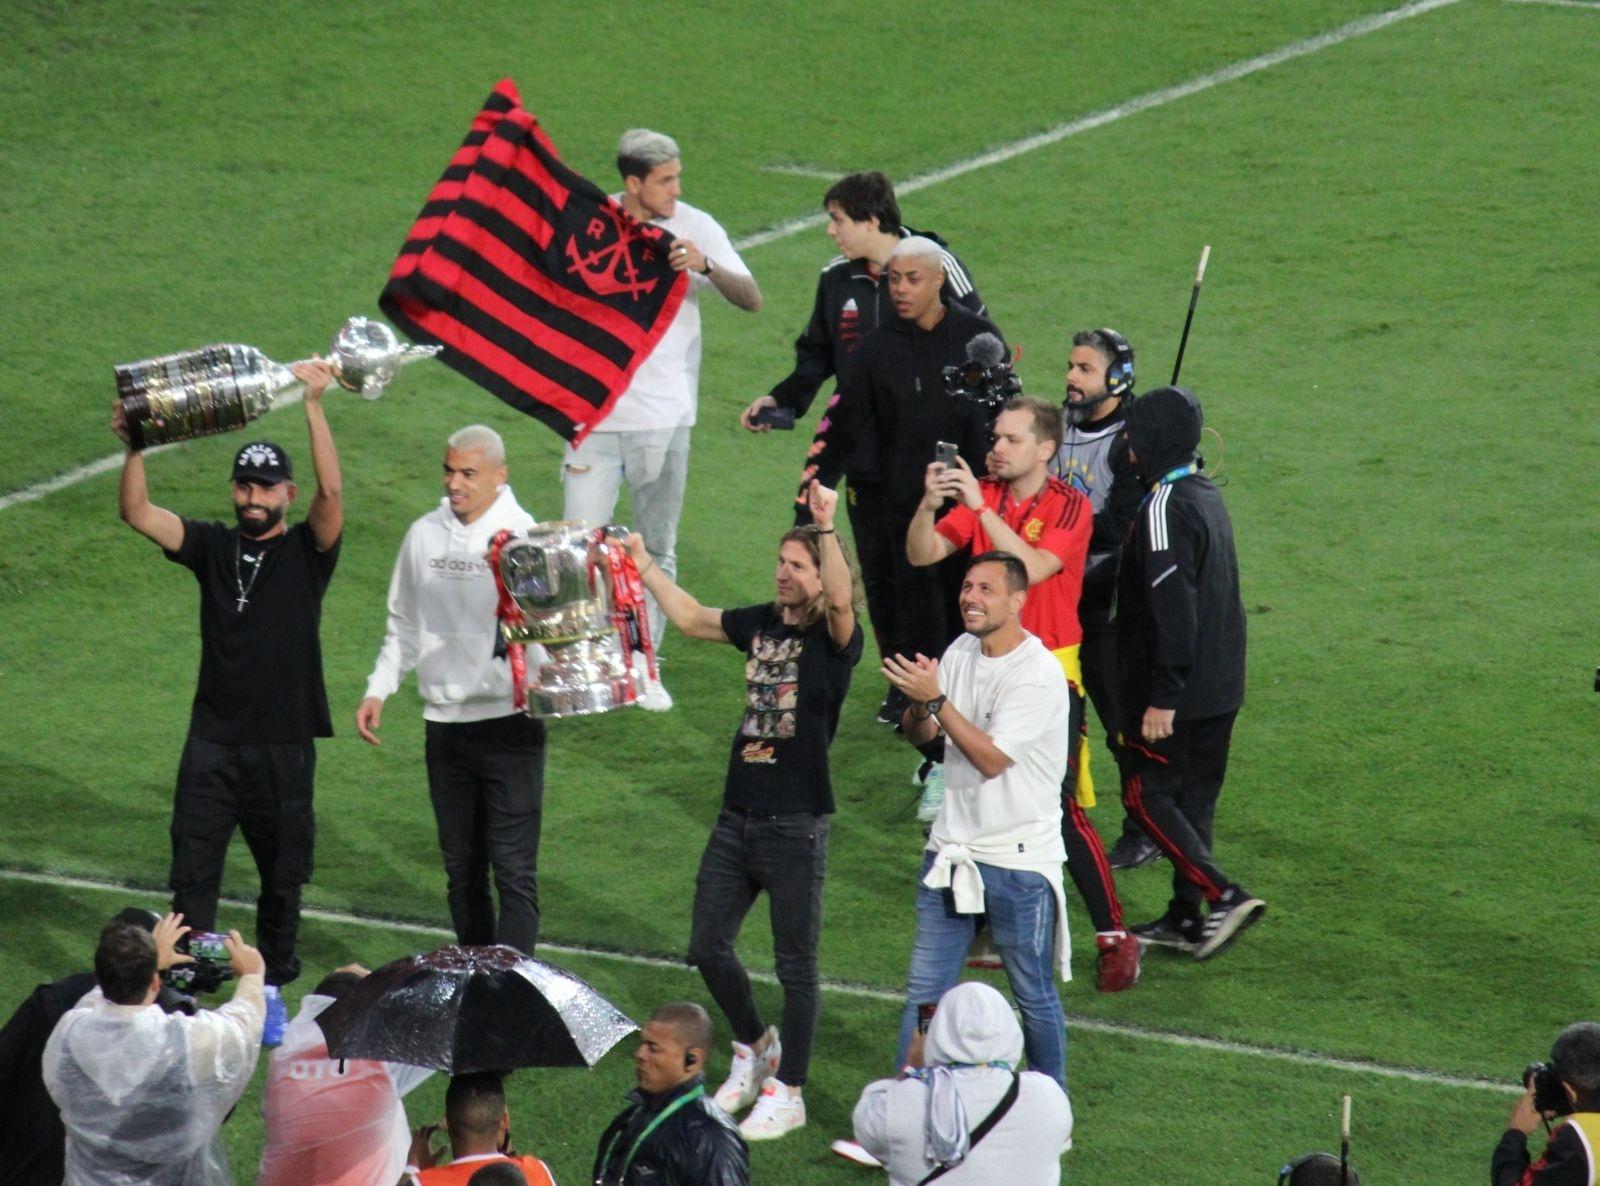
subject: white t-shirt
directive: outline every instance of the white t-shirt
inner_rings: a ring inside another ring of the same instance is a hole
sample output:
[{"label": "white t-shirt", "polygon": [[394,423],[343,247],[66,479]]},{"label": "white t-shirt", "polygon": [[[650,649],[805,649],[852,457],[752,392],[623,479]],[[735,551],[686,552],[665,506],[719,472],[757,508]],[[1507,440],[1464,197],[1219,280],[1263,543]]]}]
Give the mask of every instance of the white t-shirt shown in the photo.
[{"label": "white t-shirt", "polygon": [[[701,353],[701,318],[697,296],[713,284],[707,277],[691,271],[689,288],[668,329],[636,370],[630,384],[595,431],[602,432],[640,431],[693,425],[696,421]],[[651,220],[677,237],[688,239],[712,260],[715,268],[747,276],[751,275],[723,228],[712,216],[680,200],[671,218]]]},{"label": "white t-shirt", "polygon": [[940,661],[941,685],[951,706],[985,732],[1014,763],[998,776],[987,780],[952,741],[946,741],[944,769],[946,793],[926,846],[935,851],[951,844],[967,846],[983,863],[1029,866],[1066,859],[1061,834],[1061,786],[1068,758],[1069,688],[1060,663],[1035,636],[1026,633],[1022,643],[1002,656],[983,656],[978,637],[966,633],[952,643]]}]

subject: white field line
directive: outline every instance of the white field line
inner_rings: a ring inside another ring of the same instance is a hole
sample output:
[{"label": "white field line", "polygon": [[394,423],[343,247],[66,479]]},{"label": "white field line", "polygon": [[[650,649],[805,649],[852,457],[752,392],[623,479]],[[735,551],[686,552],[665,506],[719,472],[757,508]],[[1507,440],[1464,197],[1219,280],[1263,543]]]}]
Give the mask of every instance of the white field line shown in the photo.
[{"label": "white field line", "polygon": [[836,180],[844,175],[844,171],[823,169],[819,167],[794,164],[775,164],[759,167],[761,172],[827,180]]},{"label": "white field line", "polygon": [[[1067,1020],[1074,1029],[1193,1049],[1443,1087],[1482,1090],[1513,1096],[1521,1089],[1515,1085],[1415,1068],[1409,1068],[1143,1027],[1135,1024],[1106,1021],[1067,1013]],[[131,885],[0,867],[0,879],[59,888],[110,894],[164,895],[164,891]],[[385,919],[306,907],[301,915],[314,920],[346,926],[402,932],[430,938],[453,939],[453,931],[440,926]],[[680,959],[541,942],[540,951],[688,973],[689,969]],[[899,1005],[905,1000],[903,993],[870,986],[823,979],[823,991]],[[750,978],[768,984],[778,984],[775,974],[750,969]],[[253,903],[224,897],[220,904],[239,910],[252,910]]]},{"label": "white field line", "polygon": [[[124,453],[118,452],[32,485],[15,490],[0,497],[0,512],[13,506],[41,499],[47,495],[76,484],[90,477],[120,468],[124,459]],[[291,406],[301,401],[304,390],[296,389],[274,400],[273,409]],[[144,450],[144,456],[149,457],[188,442],[175,442],[170,444],[154,446]]]},{"label": "white field line", "polygon": [[1511,3],[1534,4],[1600,11],[1600,0],[1505,0]]},{"label": "white field line", "polygon": [[[1401,7],[1361,18],[1329,31],[1235,63],[1175,85],[1150,92],[1114,106],[1012,142],[896,184],[896,194],[915,192],[993,166],[1133,115],[1174,102],[1383,29],[1414,16],[1455,4],[1460,0],[1416,0]],[[742,251],[764,245],[823,224],[826,218],[822,212],[787,221],[737,240],[734,247]]]},{"label": "white field line", "polygon": [[[917,175],[896,186],[898,194],[914,192],[1004,162],[1133,115],[1174,102],[1380,30],[1417,15],[1461,2],[1457,0],[1415,0],[1398,8],[1361,18],[1329,31],[1238,62],[1170,87],[1163,88],[927,173]],[[0,511],[33,500],[119,466],[122,455],[117,453],[0,497]],[[827,215],[816,213],[779,223],[736,240],[733,246],[740,251],[750,250],[822,225]],[[1539,0],[1548,3],[1562,2],[1577,4],[1578,0]]]}]

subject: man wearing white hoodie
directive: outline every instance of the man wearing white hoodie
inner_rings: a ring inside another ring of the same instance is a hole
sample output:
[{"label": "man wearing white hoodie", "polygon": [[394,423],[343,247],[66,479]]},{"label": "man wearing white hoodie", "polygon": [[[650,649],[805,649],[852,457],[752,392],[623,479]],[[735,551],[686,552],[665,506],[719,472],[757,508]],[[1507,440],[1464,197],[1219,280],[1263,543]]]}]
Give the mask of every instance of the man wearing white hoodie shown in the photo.
[{"label": "man wearing white hoodie", "polygon": [[[532,954],[540,928],[535,871],[541,819],[546,734],[543,722],[515,711],[509,663],[495,656],[497,590],[485,555],[496,532],[529,528],[536,520],[519,506],[508,484],[503,438],[488,426],[470,425],[448,438],[443,465],[445,496],[438,508],[412,523],[400,548],[389,590],[387,632],[356,716],[357,731],[376,746],[384,704],[414,667],[424,705],[428,783],[446,872],[448,900],[458,943],[476,945],[503,943]],[[499,898],[498,921],[487,880],[491,865]]]},{"label": "man wearing white hoodie", "polygon": [[1050,1076],[1034,1071],[1017,1072],[1024,1037],[1011,1007],[996,989],[978,982],[966,982],[950,990],[940,1000],[926,1034],[922,1068],[898,1079],[869,1083],[854,1110],[853,1123],[858,1143],[884,1165],[892,1183],[922,1183],[936,1173],[942,1184],[1005,1182],[1009,1186],[1056,1186],[1060,1181],[1060,1153],[1069,1146],[1074,1117],[1066,1094]]}]

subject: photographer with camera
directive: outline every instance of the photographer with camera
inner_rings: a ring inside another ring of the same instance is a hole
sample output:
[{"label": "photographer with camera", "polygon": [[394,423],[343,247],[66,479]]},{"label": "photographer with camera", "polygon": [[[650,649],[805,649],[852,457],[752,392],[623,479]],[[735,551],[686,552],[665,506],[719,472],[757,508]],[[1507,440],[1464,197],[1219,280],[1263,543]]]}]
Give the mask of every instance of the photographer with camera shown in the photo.
[{"label": "photographer with camera", "polygon": [[[57,1105],[46,1089],[42,1074],[42,1055],[46,1042],[59,1020],[95,987],[95,973],[89,971],[74,973],[52,983],[39,985],[0,1030],[0,1181],[7,1186],[60,1186],[63,1180],[65,1134]],[[165,1012],[192,1014],[198,1009],[193,998],[165,983],[154,1002]],[[110,919],[152,931],[163,922],[161,915],[147,909],[129,906]],[[191,967],[170,945],[163,949],[163,973],[171,966]]]},{"label": "photographer with camera", "polygon": [[[1494,1152],[1491,1168],[1492,1186],[1590,1186],[1600,1168],[1595,1150],[1600,1147],[1600,1023],[1580,1022],[1568,1026],[1555,1038],[1548,1063],[1533,1063],[1524,1074],[1525,1090],[1512,1107],[1506,1130]],[[1533,1163],[1528,1148],[1528,1135],[1555,1119],[1542,1157]]]},{"label": "photographer with camera", "polygon": [[163,1012],[157,1001],[162,985],[161,969],[177,963],[176,944],[189,930],[178,915],[167,915],[152,931],[115,919],[101,930],[94,960],[96,987],[59,1021],[42,1055],[43,1081],[60,1109],[65,1131],[66,1186],[98,1186],[103,1183],[147,1183],[156,1186],[231,1186],[233,1181],[219,1130],[248,1085],[258,1059],[266,1008],[262,989],[266,967],[262,954],[231,931],[223,942],[237,981],[231,1001],[218,1008],[189,1015]]}]

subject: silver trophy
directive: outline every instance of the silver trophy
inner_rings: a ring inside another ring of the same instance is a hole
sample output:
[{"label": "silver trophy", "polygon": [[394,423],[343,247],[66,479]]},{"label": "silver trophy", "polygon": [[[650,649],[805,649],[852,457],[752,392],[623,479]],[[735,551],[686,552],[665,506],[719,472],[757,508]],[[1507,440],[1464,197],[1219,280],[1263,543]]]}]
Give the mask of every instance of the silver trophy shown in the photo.
[{"label": "silver trophy", "polygon": [[521,609],[521,622],[502,622],[502,633],[509,644],[543,644],[549,656],[527,689],[527,714],[539,717],[563,717],[597,714],[637,702],[637,688],[630,677],[629,648],[625,648],[616,625],[615,551],[623,548],[626,529],[612,527],[599,534],[581,522],[542,522],[514,535],[500,547],[495,579]]},{"label": "silver trophy", "polygon": [[[131,443],[138,448],[237,429],[265,414],[278,397],[301,383],[291,372],[291,364],[274,363],[257,348],[235,344],[217,344],[114,367],[116,383]],[[357,316],[346,321],[332,341],[328,361],[340,386],[376,400],[403,365],[438,354],[440,346],[403,346],[394,331],[384,323]]]}]

